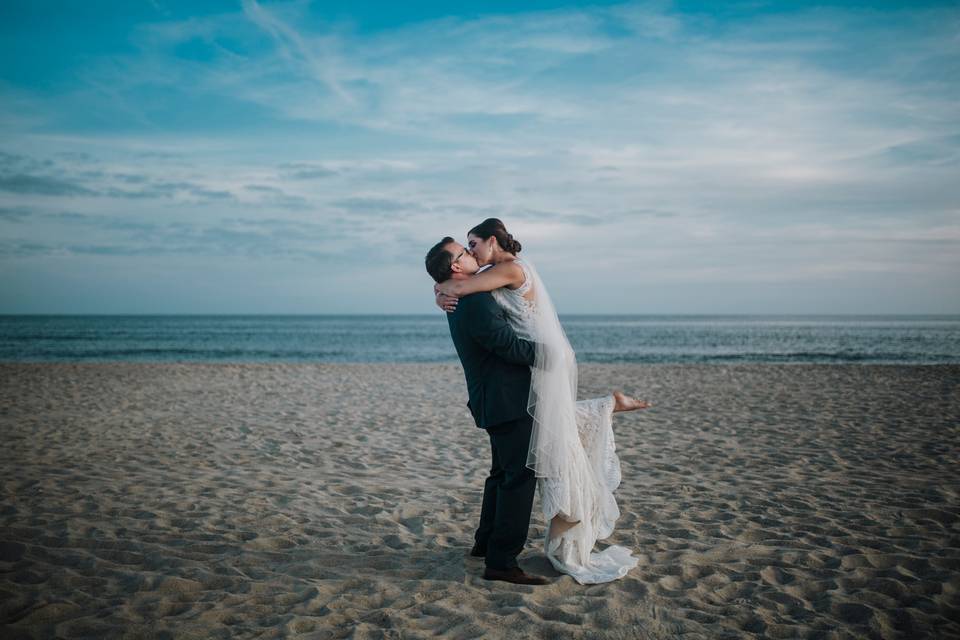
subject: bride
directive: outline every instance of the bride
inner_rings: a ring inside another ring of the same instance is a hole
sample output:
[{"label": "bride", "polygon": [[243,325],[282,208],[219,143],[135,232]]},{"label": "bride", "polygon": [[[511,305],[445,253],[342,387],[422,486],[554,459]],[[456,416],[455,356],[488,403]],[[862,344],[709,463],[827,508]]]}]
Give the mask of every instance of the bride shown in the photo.
[{"label": "bride", "polygon": [[438,304],[447,311],[455,309],[457,297],[488,290],[507,313],[508,321],[517,334],[537,343],[536,363],[532,370],[528,408],[534,422],[527,462],[538,478],[543,514],[548,525],[544,542],[545,554],[556,570],[570,575],[582,584],[609,582],[622,577],[638,563],[626,547],[611,545],[599,552],[592,552],[596,541],[610,537],[620,513],[613,495],[621,480],[619,461],[616,455],[612,427],[612,412],[647,408],[648,404],[617,392],[605,397],[577,402],[577,367],[574,353],[561,326],[551,300],[532,263],[516,256],[522,248],[497,218],[489,218],[468,232],[468,249],[482,268],[474,277],[464,280],[448,280],[435,286]]}]

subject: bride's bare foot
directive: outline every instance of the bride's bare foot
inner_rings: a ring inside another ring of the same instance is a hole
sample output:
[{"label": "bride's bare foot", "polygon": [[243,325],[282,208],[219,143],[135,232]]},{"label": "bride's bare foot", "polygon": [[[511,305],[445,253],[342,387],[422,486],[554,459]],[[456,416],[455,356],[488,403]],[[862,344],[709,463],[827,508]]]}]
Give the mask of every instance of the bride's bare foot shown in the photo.
[{"label": "bride's bare foot", "polygon": [[650,404],[646,401],[638,400],[619,391],[615,391],[613,394],[615,401],[614,412],[622,412],[635,410],[649,408]]}]

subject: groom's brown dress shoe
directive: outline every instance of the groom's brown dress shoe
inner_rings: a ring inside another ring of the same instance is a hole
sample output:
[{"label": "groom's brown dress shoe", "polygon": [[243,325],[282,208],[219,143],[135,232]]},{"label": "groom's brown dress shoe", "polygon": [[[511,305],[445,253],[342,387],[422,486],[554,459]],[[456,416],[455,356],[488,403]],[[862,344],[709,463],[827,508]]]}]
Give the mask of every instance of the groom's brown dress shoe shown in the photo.
[{"label": "groom's brown dress shoe", "polygon": [[494,569],[487,567],[482,577],[487,580],[502,581],[516,584],[529,585],[545,585],[550,582],[542,576],[527,574],[519,567],[515,567],[505,570]]}]

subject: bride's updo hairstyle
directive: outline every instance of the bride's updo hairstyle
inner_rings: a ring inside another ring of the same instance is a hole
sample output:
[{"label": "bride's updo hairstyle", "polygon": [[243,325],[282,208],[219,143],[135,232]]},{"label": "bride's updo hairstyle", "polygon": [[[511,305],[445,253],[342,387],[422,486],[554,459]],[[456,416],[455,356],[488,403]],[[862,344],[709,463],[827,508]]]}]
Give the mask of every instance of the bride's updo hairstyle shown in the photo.
[{"label": "bride's updo hairstyle", "polygon": [[492,236],[496,237],[498,244],[503,250],[515,255],[521,251],[521,243],[514,239],[512,235],[508,233],[502,221],[496,218],[488,218],[481,223],[470,230],[468,234],[473,235],[485,240]]}]

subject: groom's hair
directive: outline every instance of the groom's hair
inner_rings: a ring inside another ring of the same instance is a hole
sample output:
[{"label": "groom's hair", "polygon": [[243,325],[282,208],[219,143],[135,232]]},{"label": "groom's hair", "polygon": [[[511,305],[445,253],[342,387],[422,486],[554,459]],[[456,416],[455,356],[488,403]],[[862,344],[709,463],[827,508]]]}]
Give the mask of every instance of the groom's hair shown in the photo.
[{"label": "groom's hair", "polygon": [[437,282],[444,282],[452,277],[452,269],[453,255],[444,248],[455,240],[451,237],[445,237],[430,249],[425,258],[425,267],[430,276]]}]

